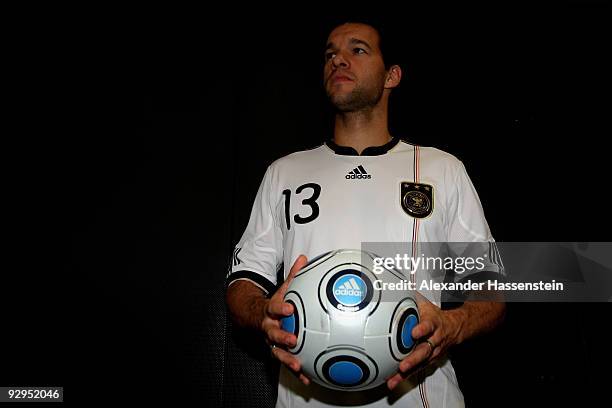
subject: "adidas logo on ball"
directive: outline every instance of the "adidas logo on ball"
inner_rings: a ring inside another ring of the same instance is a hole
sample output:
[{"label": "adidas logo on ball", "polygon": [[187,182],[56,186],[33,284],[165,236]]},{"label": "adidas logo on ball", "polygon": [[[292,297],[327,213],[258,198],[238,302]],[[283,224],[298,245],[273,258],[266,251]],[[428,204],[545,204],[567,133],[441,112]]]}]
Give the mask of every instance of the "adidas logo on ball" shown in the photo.
[{"label": "adidas logo on ball", "polygon": [[366,292],[366,285],[362,278],[352,274],[346,274],[337,279],[333,286],[333,292],[334,296],[339,303],[345,306],[355,306],[359,304],[364,300]]},{"label": "adidas logo on ball", "polygon": [[362,293],[360,290],[346,289],[339,289],[334,292],[337,295],[353,296],[357,297],[361,297]]},{"label": "adidas logo on ball", "polygon": [[372,176],[369,174],[367,172],[363,167],[364,166],[360,165],[358,167],[350,171],[345,177],[347,179],[371,179]]},{"label": "adidas logo on ball", "polygon": [[350,280],[341,285],[336,289],[334,290],[334,294],[339,295],[349,296],[353,296],[361,298],[363,292],[353,277]]}]

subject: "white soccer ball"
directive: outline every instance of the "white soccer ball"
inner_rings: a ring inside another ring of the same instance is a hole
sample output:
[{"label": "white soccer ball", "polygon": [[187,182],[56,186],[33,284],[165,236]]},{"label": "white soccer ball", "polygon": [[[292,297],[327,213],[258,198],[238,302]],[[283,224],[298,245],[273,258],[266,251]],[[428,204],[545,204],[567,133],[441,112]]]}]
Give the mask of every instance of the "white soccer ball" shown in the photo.
[{"label": "white soccer ball", "polygon": [[373,272],[373,261],[376,255],[358,250],[342,249],[326,253],[310,261],[295,277],[289,286],[284,300],[294,306],[294,314],[281,320],[281,325],[284,330],[295,334],[297,338],[296,346],[287,350],[300,359],[304,373],[312,380],[326,387],[348,391],[370,389],[383,383],[398,370],[399,362],[413,350],[416,344],[411,335],[412,328],[420,321],[413,291],[387,290],[388,286],[381,283],[401,285],[406,278],[395,270],[385,269],[379,274]]}]

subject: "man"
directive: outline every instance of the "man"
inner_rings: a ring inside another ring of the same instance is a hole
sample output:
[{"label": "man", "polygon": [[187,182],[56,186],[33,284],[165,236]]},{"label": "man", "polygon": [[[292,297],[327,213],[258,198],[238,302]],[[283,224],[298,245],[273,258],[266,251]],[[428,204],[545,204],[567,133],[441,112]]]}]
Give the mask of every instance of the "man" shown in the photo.
[{"label": "man", "polygon": [[[400,363],[398,374],[388,379],[387,386],[363,392],[334,392],[311,382],[300,370],[300,361],[283,348],[295,345],[295,336],[280,329],[279,318],[293,314],[292,306],[282,299],[288,284],[297,271],[307,263],[307,259],[337,248],[360,248],[362,242],[403,242],[414,248],[421,242],[493,242],[478,198],[461,162],[454,157],[437,149],[414,146],[391,136],[387,127],[388,104],[391,91],[401,83],[402,71],[398,65],[385,65],[380,34],[373,26],[361,23],[345,23],[333,29],[329,35],[325,53],[324,88],[336,112],[333,140],[317,148],[288,155],[269,165],[257,195],[246,231],[236,247],[232,269],[228,277],[227,301],[231,315],[237,324],[263,331],[275,357],[282,362],[277,406],[341,406],[345,405],[390,406],[460,406],[464,403],[451,364],[445,356],[449,347],[495,327],[504,315],[504,304],[489,301],[466,302],[459,308],[442,311],[439,293],[419,302],[421,321],[412,331],[412,336],[421,342],[408,357]],[[276,290],[276,273],[281,264],[287,265],[284,284]],[[407,193],[421,189],[416,196]]]}]

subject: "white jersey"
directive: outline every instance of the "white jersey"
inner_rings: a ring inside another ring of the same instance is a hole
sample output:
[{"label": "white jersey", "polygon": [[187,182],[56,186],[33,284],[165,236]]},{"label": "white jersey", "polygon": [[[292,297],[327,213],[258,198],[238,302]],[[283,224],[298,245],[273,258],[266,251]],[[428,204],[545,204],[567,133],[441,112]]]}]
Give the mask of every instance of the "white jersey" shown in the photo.
[{"label": "white jersey", "polygon": [[[413,248],[420,242],[493,242],[479,199],[462,163],[455,157],[436,148],[414,146],[396,138],[385,145],[367,148],[359,156],[354,149],[329,142],[315,149],[293,153],[277,160],[268,167],[257,194],[246,230],[235,249],[227,285],[239,280],[249,280],[267,293],[274,293],[279,269],[283,264],[285,278],[298,255],[303,254],[310,259],[334,249],[345,248],[361,249],[362,242],[399,242]],[[387,391],[342,392],[330,391],[313,383],[306,388],[284,366],[281,370],[277,407],[365,406],[372,407],[401,406],[463,406],[463,398],[449,360],[443,360],[426,375],[404,382],[391,393]],[[439,306],[441,296],[434,294],[427,297]]]}]

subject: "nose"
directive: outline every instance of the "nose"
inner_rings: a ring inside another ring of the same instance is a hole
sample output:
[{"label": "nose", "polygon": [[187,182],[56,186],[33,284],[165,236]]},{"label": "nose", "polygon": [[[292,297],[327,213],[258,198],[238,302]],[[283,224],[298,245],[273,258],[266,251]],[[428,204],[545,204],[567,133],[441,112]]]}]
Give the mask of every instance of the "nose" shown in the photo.
[{"label": "nose", "polygon": [[343,68],[347,68],[348,66],[348,62],[344,57],[342,53],[338,53],[336,54],[335,54],[331,61],[334,68],[343,67]]}]

